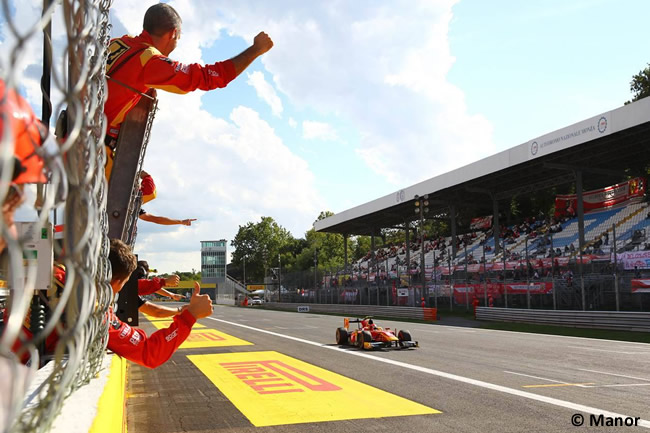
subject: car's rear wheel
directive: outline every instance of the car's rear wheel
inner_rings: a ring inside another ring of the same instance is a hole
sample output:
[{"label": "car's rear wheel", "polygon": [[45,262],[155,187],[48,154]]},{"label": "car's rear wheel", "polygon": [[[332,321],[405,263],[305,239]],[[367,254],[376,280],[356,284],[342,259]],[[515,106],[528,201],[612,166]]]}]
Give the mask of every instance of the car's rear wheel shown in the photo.
[{"label": "car's rear wheel", "polygon": [[336,340],[337,344],[342,345],[344,345],[348,343],[349,336],[347,331],[345,328],[341,327],[336,330]]},{"label": "car's rear wheel", "polygon": [[407,341],[412,341],[411,335],[409,331],[405,330],[400,330],[398,333],[398,338],[400,342]]}]

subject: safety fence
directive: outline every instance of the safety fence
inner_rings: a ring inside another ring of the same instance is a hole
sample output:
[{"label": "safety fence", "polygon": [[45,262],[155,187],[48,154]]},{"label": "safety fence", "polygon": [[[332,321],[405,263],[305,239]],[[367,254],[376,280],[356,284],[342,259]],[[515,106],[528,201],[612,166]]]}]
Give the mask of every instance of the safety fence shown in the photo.
[{"label": "safety fence", "polygon": [[[24,93],[32,106],[43,106],[41,119],[47,130],[53,129],[52,114],[66,113],[57,124],[57,139],[31,144],[49,172],[48,183],[24,186],[25,204],[17,211],[29,216],[29,223],[19,223],[17,235],[4,210],[10,199],[16,137],[9,126],[11,113],[2,109],[2,139],[0,145],[0,189],[4,218],[0,219],[1,235],[7,245],[2,254],[0,279],[7,288],[0,298],[0,431],[25,432],[43,432],[48,431],[65,398],[98,374],[104,358],[107,336],[106,314],[113,297],[108,281],[109,270],[106,204],[107,190],[103,167],[106,158],[103,141],[105,126],[103,108],[106,92],[104,73],[110,29],[108,13],[112,0],[45,0],[40,3],[2,0],[3,15],[0,77],[7,87],[0,102],[6,108],[9,89]],[[65,267],[65,277],[57,284],[53,283],[53,261]],[[58,339],[47,358],[40,356],[50,344],[49,335]],[[48,362],[45,378],[34,381],[37,370]],[[39,83],[32,77],[41,66],[43,72]],[[55,227],[66,227],[55,238]],[[25,398],[28,389],[32,390],[28,405]],[[28,358],[27,366],[19,362]]]},{"label": "safety fence", "polygon": [[477,307],[476,312],[477,320],[513,322],[552,325],[573,327],[650,332],[650,312],[585,311],[564,311],[493,308]]},{"label": "safety fence", "polygon": [[547,269],[545,275],[537,275],[523,267],[510,267],[484,272],[462,269],[434,275],[423,284],[418,275],[398,278],[388,275],[368,279],[366,275],[347,274],[342,270],[288,273],[282,276],[282,290],[279,297],[277,279],[266,286],[266,299],[270,301],[312,303],[398,306],[419,306],[424,298],[426,305],[430,307],[470,310],[475,299],[482,306],[560,310],[598,310],[645,311],[650,309],[650,279],[637,271],[616,271],[609,262],[592,262],[585,266],[574,260],[563,265],[563,268]]},{"label": "safety fence", "polygon": [[374,316],[401,319],[409,319],[431,321],[437,320],[437,313],[435,308],[395,307],[374,306],[366,305],[347,305],[325,304],[299,304],[271,302],[264,304],[264,308],[302,312],[321,313],[331,313],[342,314],[357,317]]}]

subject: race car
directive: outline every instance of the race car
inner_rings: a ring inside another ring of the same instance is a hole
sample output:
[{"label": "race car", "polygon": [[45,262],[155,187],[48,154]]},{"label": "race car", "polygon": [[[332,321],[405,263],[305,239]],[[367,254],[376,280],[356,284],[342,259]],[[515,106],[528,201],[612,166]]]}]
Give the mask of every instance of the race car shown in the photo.
[{"label": "race car", "polygon": [[[413,341],[409,331],[405,330],[400,330],[396,335],[394,331],[389,328],[384,328],[376,326],[370,316],[360,319],[354,319],[344,318],[344,326],[336,329],[336,342],[340,345],[352,345],[367,350],[386,348],[402,348],[419,347],[418,341]],[[357,323],[357,329],[350,330],[350,323]]]}]

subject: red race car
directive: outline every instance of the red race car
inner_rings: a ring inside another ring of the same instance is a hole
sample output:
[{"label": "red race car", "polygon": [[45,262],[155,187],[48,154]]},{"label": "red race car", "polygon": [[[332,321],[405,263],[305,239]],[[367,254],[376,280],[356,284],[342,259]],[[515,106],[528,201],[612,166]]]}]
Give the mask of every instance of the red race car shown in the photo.
[{"label": "red race car", "polygon": [[[410,332],[406,330],[400,330],[396,335],[394,331],[389,328],[383,328],[375,325],[371,317],[364,317],[366,318],[350,320],[349,318],[344,318],[344,326],[337,329],[336,334],[336,342],[340,345],[352,345],[367,350],[383,348],[402,348],[419,347],[418,342],[412,340]],[[350,323],[357,323],[357,329],[350,330]]]}]

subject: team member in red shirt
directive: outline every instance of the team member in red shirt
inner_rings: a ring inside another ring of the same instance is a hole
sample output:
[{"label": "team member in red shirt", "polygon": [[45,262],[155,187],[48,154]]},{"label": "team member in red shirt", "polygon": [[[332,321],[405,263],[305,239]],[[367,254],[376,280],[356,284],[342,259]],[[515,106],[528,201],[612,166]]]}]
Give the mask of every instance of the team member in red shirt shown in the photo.
[{"label": "team member in red shirt", "polygon": [[181,35],[181,17],[169,4],[160,3],[150,7],[145,14],[143,24],[143,32],[136,37],[126,36],[114,39],[110,43],[106,71],[108,82],[108,97],[104,107],[108,125],[106,141],[108,158],[105,175],[110,178],[115,147],[121,124],[127,114],[147,91],[152,88],[183,94],[196,90],[211,90],[224,87],[244,70],[258,57],[271,49],[274,44],[266,33],[260,32],[254,39],[253,45],[232,59],[204,66],[197,64],[182,64],[166,57],[174,50]]},{"label": "team member in red shirt", "polygon": [[[187,309],[173,318],[173,322],[168,328],[159,330],[148,337],[143,330],[132,327],[118,319],[111,308],[108,313],[109,326],[108,349],[129,360],[146,367],[154,368],[166,362],[188,336],[196,320],[211,315],[213,310],[212,303],[208,295],[199,295],[200,286],[195,282],[195,288]],[[110,283],[114,293],[118,293],[129,279],[137,264],[135,257],[127,245],[117,239],[112,239],[109,257],[112,270],[112,278]]]}]

